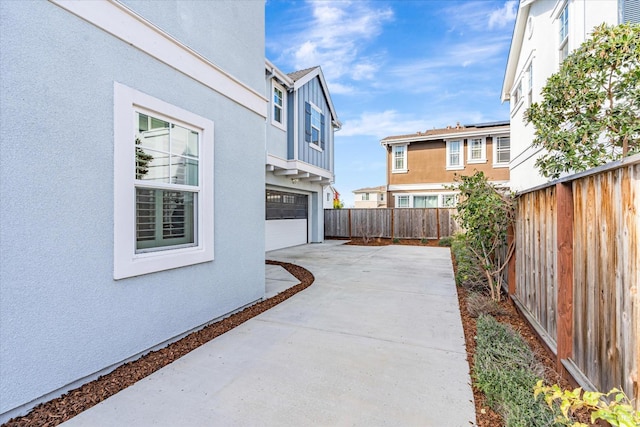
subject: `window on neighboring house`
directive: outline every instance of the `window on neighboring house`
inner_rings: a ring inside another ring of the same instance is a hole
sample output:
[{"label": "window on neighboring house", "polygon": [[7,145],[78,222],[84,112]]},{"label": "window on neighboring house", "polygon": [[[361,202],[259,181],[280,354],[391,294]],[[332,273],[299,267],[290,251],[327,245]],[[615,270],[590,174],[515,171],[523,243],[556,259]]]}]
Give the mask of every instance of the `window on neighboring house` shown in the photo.
[{"label": "window on neighboring house", "polygon": [[558,18],[559,22],[559,38],[560,42],[559,47],[559,61],[561,64],[568,55],[568,38],[569,32],[568,9],[568,2],[564,7]]},{"label": "window on neighboring house", "polygon": [[321,110],[312,103],[306,102],[305,105],[305,141],[310,143],[317,148],[324,149],[325,145],[325,117]]},{"label": "window on neighboring house", "polygon": [[370,200],[370,196],[369,193],[363,193],[362,196],[362,201],[368,201]]},{"label": "window on neighboring house", "polygon": [[469,156],[468,163],[477,163],[486,162],[486,149],[485,142],[484,138],[470,138],[468,141]]},{"label": "window on neighboring house", "polygon": [[401,208],[409,208],[410,206],[410,196],[408,195],[398,195],[400,196],[396,196],[396,207]]},{"label": "window on neighboring house", "polygon": [[532,102],[533,92],[533,71],[532,62],[531,62],[528,67],[527,71],[528,81],[528,105],[531,105],[533,101]]},{"label": "window on neighboring house", "polygon": [[463,169],[464,161],[463,157],[462,144],[462,140],[452,140],[446,142],[446,169]]},{"label": "window on neighboring house", "polygon": [[413,208],[438,208],[438,195],[427,195],[425,196],[413,196]]},{"label": "window on neighboring house", "polygon": [[329,193],[327,193],[326,196],[326,201],[329,202],[330,202],[331,198],[331,194]]},{"label": "window on neighboring house", "polygon": [[513,107],[516,108],[518,107],[520,102],[522,99],[522,80],[520,80],[514,91],[513,96]]},{"label": "window on neighboring house", "polygon": [[380,201],[384,201],[384,193],[381,193],[380,196]]},{"label": "window on neighboring house", "polygon": [[407,150],[407,145],[395,145],[392,150],[393,158],[392,160],[393,164],[392,172],[406,172],[407,170],[406,154]]},{"label": "window on neighboring house", "polygon": [[440,197],[442,197],[441,202],[441,206],[446,208],[451,207],[455,207],[457,203],[457,195],[453,194],[444,194]]},{"label": "window on neighboring house", "polygon": [[273,82],[273,112],[272,123],[280,128],[284,128],[285,124],[285,95],[286,93],[283,87]]},{"label": "window on neighboring house", "polygon": [[118,279],[213,260],[213,122],[120,84],[115,84],[115,141],[114,166],[116,173],[114,188],[114,277]]},{"label": "window on neighboring house", "polygon": [[497,136],[495,144],[495,156],[494,165],[508,165],[510,158],[510,136]]}]

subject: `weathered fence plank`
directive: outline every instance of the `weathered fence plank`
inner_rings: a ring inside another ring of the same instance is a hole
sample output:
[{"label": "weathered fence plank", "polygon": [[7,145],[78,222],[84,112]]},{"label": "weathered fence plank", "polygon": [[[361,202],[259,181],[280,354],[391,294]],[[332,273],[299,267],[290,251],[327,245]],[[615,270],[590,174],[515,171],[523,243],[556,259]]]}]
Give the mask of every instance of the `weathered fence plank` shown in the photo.
[{"label": "weathered fence plank", "polygon": [[518,195],[515,230],[516,252],[515,292],[513,298],[556,355],[558,366],[564,366],[583,387],[606,391],[620,386],[636,403],[639,409],[640,329],[640,202],[640,154],[619,162],[569,177]]},{"label": "weathered fence plank", "polygon": [[451,236],[460,229],[454,219],[455,209],[433,208],[378,208],[376,209],[325,209],[325,236],[329,237],[350,238],[396,238],[419,239],[436,239]]}]

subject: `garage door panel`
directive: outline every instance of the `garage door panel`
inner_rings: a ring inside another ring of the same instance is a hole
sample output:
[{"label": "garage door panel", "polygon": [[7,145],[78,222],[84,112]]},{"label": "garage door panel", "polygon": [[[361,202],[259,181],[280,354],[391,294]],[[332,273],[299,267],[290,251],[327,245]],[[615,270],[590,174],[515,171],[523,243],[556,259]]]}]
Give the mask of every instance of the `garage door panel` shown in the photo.
[{"label": "garage door panel", "polygon": [[267,220],[265,229],[266,233],[265,239],[266,243],[266,251],[274,250],[308,243],[307,242],[307,219],[293,219],[291,220]]}]

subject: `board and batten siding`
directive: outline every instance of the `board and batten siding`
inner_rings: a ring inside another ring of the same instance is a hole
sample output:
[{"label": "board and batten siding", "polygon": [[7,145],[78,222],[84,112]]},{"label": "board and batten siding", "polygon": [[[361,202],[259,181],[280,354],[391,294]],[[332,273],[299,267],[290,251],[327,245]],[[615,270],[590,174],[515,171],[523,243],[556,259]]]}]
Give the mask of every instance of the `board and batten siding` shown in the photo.
[{"label": "board and batten siding", "polygon": [[[331,112],[327,103],[325,96],[318,78],[314,78],[298,90],[298,104],[296,104],[298,121],[297,135],[298,141],[298,160],[330,171],[332,172],[331,158],[333,147],[333,136],[331,120]],[[305,141],[305,102],[310,102],[320,109],[325,118],[324,124],[325,144],[324,149],[320,151],[310,146],[309,142]]]}]

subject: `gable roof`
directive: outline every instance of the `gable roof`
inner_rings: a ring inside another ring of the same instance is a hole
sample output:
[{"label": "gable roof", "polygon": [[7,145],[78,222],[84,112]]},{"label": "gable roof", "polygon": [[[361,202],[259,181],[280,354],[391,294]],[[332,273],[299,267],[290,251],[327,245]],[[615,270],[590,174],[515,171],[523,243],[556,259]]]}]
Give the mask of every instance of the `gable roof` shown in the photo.
[{"label": "gable roof", "polygon": [[316,77],[318,78],[326,100],[330,110],[332,118],[332,122],[339,131],[342,125],[338,118],[331,98],[327,84],[320,66],[313,67],[290,73],[288,75],[294,82],[294,90],[298,89]]},{"label": "gable roof", "polygon": [[386,137],[380,141],[381,145],[388,145],[396,143],[405,143],[446,139],[454,138],[458,137],[462,138],[466,137],[488,135],[508,132],[510,128],[510,121],[498,121],[493,122],[465,125],[448,126],[447,128],[427,130],[423,132],[419,131],[415,133],[409,134]]},{"label": "gable roof", "polygon": [[364,193],[371,192],[369,193],[378,192],[386,192],[386,186],[382,186],[372,187],[368,187],[355,190],[351,191],[354,193]]},{"label": "gable roof", "polygon": [[339,120],[329,92],[328,87],[320,66],[316,66],[285,74],[281,71],[271,62],[267,58],[265,61],[267,72],[280,81],[289,88],[292,88],[294,92],[316,77],[319,79],[322,90],[330,110],[332,122],[333,126],[338,130],[341,128],[342,124]]},{"label": "gable roof", "polygon": [[316,68],[320,68],[317,66],[313,67],[289,73],[287,75],[295,82],[311,72]]},{"label": "gable roof", "polygon": [[510,101],[511,89],[514,83],[516,71],[516,69],[520,55],[523,42],[527,19],[529,15],[530,6],[537,0],[520,0],[511,41],[507,64],[505,70],[505,74],[503,79],[503,83],[501,97],[501,102]]}]

